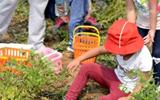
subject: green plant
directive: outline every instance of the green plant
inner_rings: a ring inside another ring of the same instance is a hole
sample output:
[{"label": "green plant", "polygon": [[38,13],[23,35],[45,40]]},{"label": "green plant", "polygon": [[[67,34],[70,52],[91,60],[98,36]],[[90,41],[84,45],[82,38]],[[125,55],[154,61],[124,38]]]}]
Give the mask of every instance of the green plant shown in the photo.
[{"label": "green plant", "polygon": [[97,57],[97,62],[107,66],[108,67],[115,68],[116,66],[116,64],[114,56],[106,54],[107,55],[101,55]]},{"label": "green plant", "polygon": [[134,99],[137,100],[160,100],[160,92],[158,91],[157,90],[157,86],[155,84],[153,77],[152,78],[153,72],[150,73],[150,78],[146,81],[142,75],[143,74],[139,71],[137,71],[136,74],[138,74],[139,80],[139,81],[143,86],[142,90],[140,92],[136,93],[133,94]]},{"label": "green plant", "polygon": [[[40,98],[42,97],[46,98],[44,97],[50,98],[48,95],[54,100],[60,100],[63,95],[64,97],[64,95],[68,88],[67,82],[66,81],[68,77],[68,73],[64,70],[62,74],[58,76],[54,75],[50,68],[48,66],[48,62],[40,60],[40,56],[35,59],[31,59],[33,66],[32,68],[29,68],[24,65],[18,65],[16,62],[12,61],[12,65],[16,66],[17,69],[23,71],[21,72],[25,73],[20,76],[16,76],[10,72],[0,73],[0,99],[3,100],[33,100],[38,97]],[[117,19],[125,16],[125,1],[121,0],[93,0],[93,16],[96,17],[97,21],[103,25],[104,25],[105,30]],[[24,43],[28,42],[27,41],[28,30],[27,27],[29,11],[29,7],[28,0],[18,0],[18,5],[11,25],[8,32],[14,34],[15,38],[15,42]],[[159,97],[159,93],[155,91],[156,87],[152,78],[150,81],[146,82],[144,88],[138,93],[133,96],[138,100],[154,100],[156,96],[158,98]],[[61,51],[63,51],[66,49],[68,37],[67,36],[67,30],[59,29],[58,33],[62,41],[53,46],[55,47],[55,48]],[[102,55],[97,58],[97,61],[106,65],[112,66],[116,66],[116,62],[114,61],[114,57],[110,55]],[[47,23],[48,27],[51,27],[54,23],[50,21],[52,20],[47,20],[48,24]],[[47,29],[46,33],[48,34],[52,34],[51,30]],[[104,37],[102,37],[102,41],[101,45],[104,41]],[[101,33],[104,33],[104,30],[101,30]],[[45,94],[47,93],[47,96]]]},{"label": "green plant", "polygon": [[[11,65],[14,65],[16,69],[22,72],[22,74],[18,76],[15,75],[10,72],[4,72],[0,73],[0,78],[2,79],[0,83],[0,98],[3,100],[32,100],[37,97],[38,93],[42,92],[44,89],[44,88],[46,85],[55,83],[55,81],[60,80],[58,76],[54,75],[53,70],[53,68],[54,66],[50,64],[51,63],[46,60],[42,60],[40,56],[34,55],[33,55],[29,61],[30,62],[32,63],[32,67],[27,66],[22,64],[20,66],[14,59]],[[63,73],[62,76],[64,77]],[[61,79],[63,78],[61,77],[60,77]],[[48,89],[47,91],[49,91]],[[35,58],[32,58],[33,57]],[[49,89],[49,86],[48,87]]]},{"label": "green plant", "polygon": [[93,16],[95,16],[97,18],[98,22],[100,22],[103,26],[104,24],[105,29],[107,29],[116,19],[124,17],[125,13],[125,1],[121,0],[94,0],[93,9],[94,7]]}]

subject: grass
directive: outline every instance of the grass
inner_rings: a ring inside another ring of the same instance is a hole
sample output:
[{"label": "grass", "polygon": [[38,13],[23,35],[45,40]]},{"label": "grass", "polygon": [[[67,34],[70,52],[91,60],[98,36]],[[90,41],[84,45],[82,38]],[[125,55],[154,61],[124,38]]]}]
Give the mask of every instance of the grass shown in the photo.
[{"label": "grass", "polygon": [[[0,99],[5,100],[34,100],[32,99],[39,100],[39,99],[46,100],[60,100],[65,94],[71,81],[74,79],[69,76],[67,71],[65,70],[59,75],[58,76],[53,74],[53,73],[48,66],[43,61],[35,59],[34,61],[32,58],[33,67],[31,68],[25,67],[25,65],[17,65],[17,68],[25,73],[24,75],[16,77],[15,75],[8,72],[6,73],[0,73],[0,79],[1,77],[6,80],[0,82]],[[106,33],[107,29],[114,20],[124,17],[125,13],[125,6],[124,1],[120,0],[93,0],[94,4],[93,5],[94,12],[93,10],[93,16],[96,17],[97,21],[102,24],[105,28],[105,30],[100,30],[101,36],[101,41],[102,39],[101,45],[103,44],[106,36]],[[14,38],[14,42],[19,43],[27,43],[28,31],[28,20],[29,10],[28,1],[26,0],[18,0],[18,5],[11,24],[8,31],[9,33],[14,35],[15,39]],[[46,41],[45,44],[59,51],[64,52],[66,51],[66,49],[68,38],[68,31],[64,28],[63,27],[59,30],[57,32],[58,36],[59,34],[60,39],[55,44],[55,41],[50,41],[52,36],[53,36],[52,29],[54,22],[50,20],[47,20],[46,38],[51,38]],[[160,94],[155,91],[156,87],[155,87],[153,79],[151,80],[145,84],[145,88],[139,93],[134,95],[136,99],[137,100],[154,100],[157,95],[157,99],[159,95]],[[100,95],[100,94],[96,95],[92,94],[89,97],[85,95],[93,92],[94,93],[96,92],[94,90],[98,89],[98,91],[104,93],[105,95],[108,91],[91,81],[87,86],[80,97],[84,100],[88,98],[88,97],[94,99]],[[110,55],[102,55],[97,58],[97,63],[102,63],[109,66],[115,66],[116,64],[114,61],[114,57]]]}]

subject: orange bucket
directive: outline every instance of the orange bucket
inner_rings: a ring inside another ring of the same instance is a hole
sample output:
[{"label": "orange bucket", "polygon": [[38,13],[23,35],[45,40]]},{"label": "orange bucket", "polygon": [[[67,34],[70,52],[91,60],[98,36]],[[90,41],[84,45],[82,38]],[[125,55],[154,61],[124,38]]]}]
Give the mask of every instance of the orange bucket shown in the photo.
[{"label": "orange bucket", "polygon": [[[73,43],[74,54],[74,58],[76,58],[80,56],[90,50],[94,48],[99,47],[100,43],[100,33],[98,29],[96,27],[92,26],[85,26],[81,25],[83,26],[78,26],[74,29],[73,34],[74,34]],[[82,62],[83,63],[89,63],[94,62],[96,61],[96,57],[95,57],[88,59]],[[89,32],[91,31],[83,31],[83,29],[90,30],[90,29],[93,31]],[[77,32],[78,31],[80,32]]]}]

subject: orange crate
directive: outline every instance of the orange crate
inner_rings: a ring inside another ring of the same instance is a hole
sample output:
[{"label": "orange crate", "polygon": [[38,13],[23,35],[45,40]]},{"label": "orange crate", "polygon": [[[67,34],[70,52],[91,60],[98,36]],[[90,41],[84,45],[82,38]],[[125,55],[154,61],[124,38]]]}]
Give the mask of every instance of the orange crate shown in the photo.
[{"label": "orange crate", "polygon": [[28,59],[30,54],[30,50],[32,46],[31,45],[17,44],[10,44],[0,43],[0,71],[4,71],[8,70],[16,74],[20,72],[16,71],[16,69],[11,67],[7,67],[6,65],[11,59],[15,59],[18,63],[23,63],[21,62],[28,64],[26,63]]},{"label": "orange crate", "polygon": [[[93,26],[79,26],[75,28],[73,34],[74,32],[73,44],[74,54],[74,58],[76,58],[80,56],[86,52],[90,50],[99,46],[100,44],[100,37],[99,33],[100,34],[97,28]],[[95,62],[96,58],[97,57],[93,57],[93,58],[88,59],[82,62],[82,63],[86,63]],[[86,29],[88,30],[90,29],[94,32],[81,31],[76,33],[76,31],[80,30],[84,30],[82,29]]]}]

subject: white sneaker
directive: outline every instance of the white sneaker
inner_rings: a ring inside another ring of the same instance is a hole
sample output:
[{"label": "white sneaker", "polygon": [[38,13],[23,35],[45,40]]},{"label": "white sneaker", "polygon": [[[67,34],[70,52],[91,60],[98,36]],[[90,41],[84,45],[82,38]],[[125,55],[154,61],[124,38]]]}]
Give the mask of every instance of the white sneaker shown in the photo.
[{"label": "white sneaker", "polygon": [[67,50],[71,52],[74,52],[73,48],[69,47],[67,47]]}]

